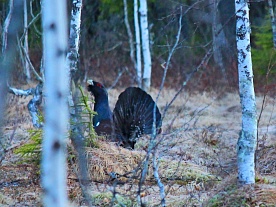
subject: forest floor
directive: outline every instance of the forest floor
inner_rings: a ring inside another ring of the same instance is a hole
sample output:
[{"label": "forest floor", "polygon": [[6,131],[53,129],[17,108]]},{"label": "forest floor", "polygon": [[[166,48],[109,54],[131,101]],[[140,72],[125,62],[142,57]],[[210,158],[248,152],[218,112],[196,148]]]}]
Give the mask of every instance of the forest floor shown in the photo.
[{"label": "forest floor", "polygon": [[[276,206],[276,121],[275,98],[257,95],[257,103],[259,124],[258,129],[258,146],[256,156],[256,182],[254,186],[241,187],[237,185],[236,146],[241,126],[241,113],[238,93],[226,93],[218,94],[214,92],[181,94],[168,109],[164,117],[162,134],[157,137],[159,144],[156,152],[159,158],[159,176],[165,187],[167,206]],[[5,126],[3,130],[5,141],[6,151],[0,166],[0,206],[42,206],[42,192],[39,175],[39,167],[31,162],[27,162],[20,156],[14,153],[17,148],[30,141],[30,133],[27,131],[33,129],[27,109],[27,104],[31,97],[26,98],[9,95]],[[148,137],[144,137],[136,145],[136,149],[132,151],[115,145],[102,139],[98,139],[98,148],[86,148],[89,172],[91,181],[88,187],[88,191],[92,198],[93,206],[109,206],[113,202],[112,206],[138,206],[135,202],[139,179],[139,166],[146,154]],[[141,197],[146,206],[160,206],[160,199],[159,188],[153,174],[152,165],[150,164],[147,178],[141,190]],[[86,206],[76,174],[76,167],[73,160],[68,164],[68,194],[72,206]],[[176,91],[171,89],[167,89],[162,92],[157,104],[164,116],[164,109],[173,98]],[[109,93],[111,106],[114,106],[118,96],[121,91],[112,89]],[[158,91],[152,90],[151,95],[155,99]],[[117,173],[116,179],[110,177],[110,173]],[[115,199],[111,196],[114,191],[118,192]]]}]

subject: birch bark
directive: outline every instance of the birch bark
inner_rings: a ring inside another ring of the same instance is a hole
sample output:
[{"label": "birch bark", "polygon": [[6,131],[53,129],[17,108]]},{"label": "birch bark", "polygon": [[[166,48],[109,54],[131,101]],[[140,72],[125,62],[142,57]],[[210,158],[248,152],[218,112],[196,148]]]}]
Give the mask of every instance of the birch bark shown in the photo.
[{"label": "birch bark", "polygon": [[144,64],[143,73],[143,77],[142,88],[146,91],[148,91],[150,89],[151,83],[151,66],[152,66],[150,49],[149,36],[148,20],[147,13],[147,0],[140,0],[140,23],[142,39],[142,44],[143,60]]},{"label": "birch bark", "polygon": [[43,41],[44,48],[43,48],[45,72],[45,89],[47,98],[45,104],[45,115],[44,136],[42,146],[42,183],[44,190],[44,206],[54,207],[57,206],[68,206],[66,182],[67,175],[66,158],[66,138],[68,135],[68,120],[69,116],[67,99],[69,90],[68,85],[69,78],[65,62],[67,47],[67,26],[66,1],[64,0],[45,0],[42,5]]},{"label": "birch bark", "polygon": [[[78,160],[79,172],[77,176],[79,177],[81,187],[83,191],[84,196],[89,206],[92,206],[90,197],[86,187],[89,177],[87,169],[87,164],[84,147],[85,147],[84,139],[85,141],[81,117],[81,112],[82,108],[81,108],[79,91],[74,89],[72,86],[71,94],[69,96],[70,116],[71,126],[70,124],[71,130],[70,137],[75,148],[77,152]],[[69,43],[69,48],[66,59],[66,63],[67,71],[70,77],[71,77],[69,83],[75,85],[73,79],[75,73],[78,69],[77,64],[79,60],[79,53],[81,25],[81,13],[83,4],[83,0],[73,0],[73,4],[71,14],[70,28]],[[70,86],[67,87],[70,88]]]},{"label": "birch bark", "polygon": [[[27,56],[28,55],[29,55],[28,37],[28,13],[27,4],[27,0],[24,0],[24,30],[25,28],[24,37],[24,48]],[[26,57],[24,61],[25,63],[24,71],[25,73],[27,82],[29,83],[31,79],[30,70],[30,66],[28,60],[27,62],[27,58]]]},{"label": "birch bark", "polygon": [[139,23],[138,3],[138,0],[134,0],[134,22],[135,32],[136,50],[136,70],[138,86],[141,87],[142,87],[142,65],[141,48],[141,39]]},{"label": "birch bark", "polygon": [[269,10],[271,21],[272,26],[273,40],[274,49],[276,49],[276,24],[275,17],[274,13],[273,4],[272,0],[268,0],[268,4]]},{"label": "birch bark", "polygon": [[240,99],[241,103],[242,111],[242,127],[238,141],[237,146],[237,153],[238,175],[238,182],[241,184],[250,184],[255,183],[255,155],[257,136],[257,127],[256,106],[254,88],[253,80],[252,61],[251,57],[250,34],[249,9],[248,4],[246,0],[235,0],[236,18],[236,36],[238,56],[238,64],[239,86]]},{"label": "birch bark", "polygon": [[73,73],[77,71],[77,66],[79,54],[80,36],[81,15],[82,5],[82,0],[73,0],[73,4],[71,14],[70,26],[69,45],[68,52],[66,58],[66,63],[69,70],[68,71],[71,78],[72,74],[70,73]]}]

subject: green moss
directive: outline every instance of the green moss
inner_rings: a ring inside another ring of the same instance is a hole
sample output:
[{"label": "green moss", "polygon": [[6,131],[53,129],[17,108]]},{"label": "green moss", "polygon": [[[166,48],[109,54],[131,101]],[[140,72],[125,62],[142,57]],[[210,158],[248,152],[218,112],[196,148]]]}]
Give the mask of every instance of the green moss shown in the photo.
[{"label": "green moss", "polygon": [[98,193],[93,195],[92,198],[92,203],[96,206],[106,207],[111,205],[111,204],[113,200],[113,207],[121,207],[119,206],[133,207],[138,206],[137,203],[128,198],[127,197],[116,194],[116,195],[114,198],[111,192],[105,192],[103,193]]},{"label": "green moss", "polygon": [[191,165],[193,164],[183,162],[179,163],[178,161],[172,161],[168,163],[167,161],[161,161],[160,164],[159,169],[164,181],[166,180],[171,181],[176,181],[177,184],[184,185],[194,181],[197,183],[203,182],[204,183],[210,181],[218,181],[221,179],[207,172],[196,165]]}]

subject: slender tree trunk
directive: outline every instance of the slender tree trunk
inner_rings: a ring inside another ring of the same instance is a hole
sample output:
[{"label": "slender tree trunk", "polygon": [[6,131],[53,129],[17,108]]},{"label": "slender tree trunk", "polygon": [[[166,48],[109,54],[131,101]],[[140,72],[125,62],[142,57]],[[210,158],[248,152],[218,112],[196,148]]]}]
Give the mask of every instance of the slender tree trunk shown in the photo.
[{"label": "slender tree trunk", "polygon": [[274,49],[276,49],[276,24],[274,12],[272,0],[268,0],[269,11],[271,20],[272,27],[273,39]]},{"label": "slender tree trunk", "polygon": [[142,66],[141,49],[141,42],[139,22],[138,7],[138,0],[134,0],[134,21],[135,31],[136,49],[136,68],[137,82],[139,87],[142,87]]},{"label": "slender tree trunk", "polygon": [[[26,55],[29,55],[28,37],[28,15],[27,4],[27,0],[24,0],[24,27],[25,31],[24,36],[24,49],[26,53]],[[27,82],[29,82],[31,78],[30,74],[30,70],[29,61],[28,63],[27,58],[25,58],[24,61],[25,62],[24,69],[24,74],[25,72]]]},{"label": "slender tree trunk", "polygon": [[4,56],[5,49],[6,51],[8,36],[8,30],[11,20],[14,8],[14,0],[10,0],[9,3],[9,12],[4,22],[2,37],[2,53]]},{"label": "slender tree trunk", "polygon": [[136,63],[134,53],[134,45],[133,36],[130,26],[128,19],[128,9],[127,0],[123,0],[124,6],[124,20],[128,36],[129,40],[130,51],[130,55],[131,61],[132,61],[135,68],[136,68]]},{"label": "slender tree trunk", "polygon": [[[213,19],[212,26],[213,44],[213,54],[214,60],[217,66],[219,66],[219,67],[225,77],[225,69],[223,61],[222,50],[221,52],[223,44],[225,44],[225,35],[223,30],[221,30],[220,29],[222,26],[219,20],[217,15],[218,13],[218,8],[217,10],[218,4],[217,0],[213,0]],[[221,31],[219,33],[218,30],[219,30]]]},{"label": "slender tree trunk", "polygon": [[[80,181],[80,185],[83,191],[83,194],[89,206],[91,206],[90,199],[86,186],[87,182],[89,179],[87,167],[87,162],[86,160],[84,147],[85,147],[84,139],[81,116],[80,117],[81,110],[80,97],[78,89],[74,89],[73,86],[69,98],[71,129],[70,137],[77,153],[79,170],[79,174],[77,175]],[[69,48],[66,59],[67,71],[70,77],[71,77],[69,82],[75,87],[74,79],[74,75],[78,69],[77,64],[79,60],[79,53],[81,25],[81,13],[83,4],[82,0],[73,0],[72,2],[73,4],[71,14],[70,28],[69,41]],[[70,86],[67,87],[70,88]]]},{"label": "slender tree trunk", "polygon": [[[3,37],[2,48],[2,54],[0,57],[0,115],[1,113],[0,122],[0,130],[3,123],[4,116],[3,115],[4,113],[6,96],[8,88],[7,86],[7,82],[9,79],[11,71],[15,68],[15,64],[16,62],[14,58],[16,57],[17,40],[17,36],[19,32],[23,27],[21,20],[22,20],[23,16],[23,2],[20,0],[10,0],[9,6],[9,12],[5,21],[3,29],[3,34],[2,39]],[[4,140],[0,139],[0,160],[2,160],[2,156],[4,156],[4,150],[1,148],[5,145],[1,142]],[[1,130],[0,135],[1,137]]]},{"label": "slender tree trunk", "polygon": [[73,5],[71,14],[70,27],[69,46],[68,52],[66,58],[66,63],[69,70],[68,71],[70,75],[71,76],[75,75],[74,74],[78,69],[77,65],[79,56],[80,36],[81,15],[82,4],[82,0],[73,0]]},{"label": "slender tree trunk", "polygon": [[69,93],[68,83],[69,79],[65,61],[67,49],[67,27],[66,0],[44,0],[42,7],[43,39],[44,47],[45,85],[46,94],[45,113],[44,137],[42,145],[42,183],[44,191],[44,206],[54,207],[57,206],[68,206],[66,187],[67,170],[66,163],[66,138],[68,135],[68,119],[69,115],[67,98]]},{"label": "slender tree trunk", "polygon": [[249,11],[247,0],[241,0],[239,1],[235,1],[236,15],[236,36],[238,56],[239,89],[242,111],[242,127],[237,145],[237,153],[238,175],[238,182],[241,184],[250,184],[255,183],[255,162],[254,162],[256,146],[257,136],[257,129],[256,106],[253,79],[252,62],[251,57],[250,34]]},{"label": "slender tree trunk", "polygon": [[143,77],[142,88],[146,91],[150,90],[151,82],[151,58],[150,48],[149,37],[148,18],[147,15],[147,0],[140,0],[140,22],[142,38],[142,46],[143,56],[144,66]]}]

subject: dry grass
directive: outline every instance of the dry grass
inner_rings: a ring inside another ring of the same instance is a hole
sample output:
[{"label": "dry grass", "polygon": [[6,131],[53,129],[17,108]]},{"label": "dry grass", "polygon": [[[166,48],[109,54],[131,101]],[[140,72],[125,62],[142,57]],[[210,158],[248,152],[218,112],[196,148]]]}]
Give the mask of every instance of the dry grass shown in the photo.
[{"label": "dry grass", "polygon": [[233,176],[229,176],[220,184],[216,187],[218,188],[215,194],[213,194],[209,197],[208,201],[204,203],[204,206],[213,207],[227,206],[228,207],[251,206],[265,206],[274,207],[276,203],[276,186],[272,184],[267,183],[265,184],[259,181],[255,185],[243,186],[237,186],[237,179]]},{"label": "dry grass", "polygon": [[[133,183],[138,181],[140,172],[142,167],[142,163],[145,159],[146,153],[142,151],[133,151],[119,147],[112,143],[108,143],[100,140],[99,148],[86,148],[86,152],[88,163],[89,174],[92,180],[96,182],[103,182],[107,183],[114,178],[110,175],[116,175],[118,180],[124,183],[128,183],[129,182]],[[215,176],[209,173],[206,167],[199,166],[191,162],[178,160],[173,160],[164,158],[160,160],[159,167],[159,171],[161,178],[164,183],[170,182],[171,183],[176,183],[184,185],[194,181],[198,183],[202,182],[206,182],[210,180],[218,180]],[[151,161],[149,167],[149,171],[146,182],[150,183],[154,182],[152,167]],[[73,168],[77,169],[76,164]]]},{"label": "dry grass", "polygon": [[[238,202],[244,206],[275,206],[276,164],[275,142],[276,126],[275,99],[270,97],[265,100],[259,127],[259,144],[257,154],[257,166],[258,176],[257,183],[254,188],[246,189],[236,186],[236,144],[241,124],[241,115],[239,98],[237,94],[228,93],[222,94],[210,93],[181,94],[168,110],[163,122],[163,133],[156,139],[159,143],[157,152],[160,158],[159,173],[167,194],[166,199],[168,206],[234,206]],[[113,197],[109,195],[114,188],[114,182],[118,182],[116,188],[118,195],[122,196],[127,206],[135,205],[137,186],[141,170],[140,164],[144,159],[146,153],[148,138],[144,137],[136,145],[136,150],[132,151],[119,147],[112,143],[100,140],[98,148],[87,148],[86,153],[88,161],[89,173],[91,180],[91,196],[93,197],[95,206],[104,206],[109,204]],[[14,164],[19,158],[13,154],[13,148],[10,149],[2,163],[0,170],[0,204],[6,206],[15,205],[22,206],[27,199],[29,205],[39,206],[41,193],[38,181],[33,182],[33,174],[29,171],[35,171],[28,168],[24,168],[27,175],[23,173],[22,168]],[[9,96],[9,105],[6,115],[7,119],[4,130],[6,141],[10,146],[18,146],[28,139],[28,134],[26,130],[32,128],[28,112],[26,108],[29,98],[25,98]],[[142,199],[150,206],[159,204],[160,200],[158,187],[152,175],[152,168],[150,164],[146,181],[142,191]],[[68,177],[68,190],[70,198],[75,206],[84,205],[79,184],[74,173],[75,166],[70,166]],[[162,113],[176,92],[167,88],[161,95],[158,101],[158,105]],[[109,90],[111,106],[113,109],[121,89],[117,90]],[[16,187],[9,185],[3,187],[3,183],[13,181],[18,179],[23,181]],[[258,114],[262,107],[263,97],[257,97]],[[155,99],[158,91],[152,90],[151,95]],[[32,181],[30,185],[26,184],[27,180]],[[117,175],[116,179],[110,175]],[[14,128],[16,130],[13,137]]]}]

